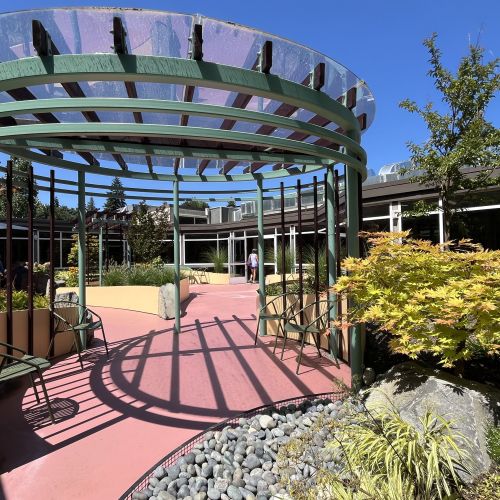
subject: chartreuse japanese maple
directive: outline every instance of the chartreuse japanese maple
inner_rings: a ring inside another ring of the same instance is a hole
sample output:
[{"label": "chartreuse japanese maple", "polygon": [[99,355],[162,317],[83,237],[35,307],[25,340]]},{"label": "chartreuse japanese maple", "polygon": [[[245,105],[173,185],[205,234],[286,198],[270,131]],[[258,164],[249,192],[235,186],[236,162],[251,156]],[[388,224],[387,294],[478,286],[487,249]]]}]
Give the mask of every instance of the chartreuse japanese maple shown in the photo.
[{"label": "chartreuse japanese maple", "polygon": [[337,293],[351,300],[353,305],[342,319],[349,324],[358,323],[372,323],[391,334],[390,346],[396,352],[415,358],[425,351],[438,356],[443,366],[450,367],[460,360],[469,359],[477,349],[491,355],[500,353],[500,251],[487,251],[467,241],[458,242],[458,251],[443,251],[443,246],[426,241],[411,239],[408,232],[395,233],[365,233],[371,247],[366,259],[348,258],[343,261],[348,276],[342,276],[334,288]]}]

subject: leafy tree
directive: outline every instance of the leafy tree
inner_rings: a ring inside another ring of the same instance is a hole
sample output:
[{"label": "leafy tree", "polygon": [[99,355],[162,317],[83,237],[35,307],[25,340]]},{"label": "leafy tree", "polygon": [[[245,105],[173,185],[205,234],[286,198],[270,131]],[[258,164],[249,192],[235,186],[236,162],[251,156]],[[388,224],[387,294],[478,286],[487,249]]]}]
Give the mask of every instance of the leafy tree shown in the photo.
[{"label": "leafy tree", "polygon": [[[13,184],[12,209],[14,218],[27,218],[28,212],[28,192],[27,179],[25,175],[13,173]],[[27,173],[31,164],[29,161],[11,156],[13,163],[13,170],[25,173]],[[0,198],[0,218],[6,218],[6,196],[2,195]],[[38,192],[36,182],[34,182],[34,188],[35,210],[39,202],[37,198]],[[6,176],[2,177],[5,179]]]},{"label": "leafy tree", "polygon": [[[78,216],[78,212],[76,208],[72,208],[65,205],[61,205],[57,196],[54,200],[54,213],[55,219],[59,221],[72,222],[76,220]],[[50,212],[50,205],[37,202],[36,209],[36,218],[41,219],[45,219],[49,218]]]},{"label": "leafy tree", "polygon": [[93,197],[90,197],[90,198],[86,205],[86,212],[92,212],[96,211],[97,207],[96,208],[95,202]]},{"label": "leafy tree", "polygon": [[466,241],[459,241],[461,252],[443,252],[440,245],[409,238],[409,232],[395,233],[374,233],[366,235],[371,246],[368,256],[364,259],[349,257],[343,263],[349,275],[340,277],[333,289],[342,296],[353,300],[353,305],[342,319],[348,323],[372,323],[391,335],[390,346],[393,351],[407,355],[413,359],[426,352],[438,356],[443,367],[451,367],[458,361],[467,360],[476,352],[492,355],[500,353],[500,251],[487,251]]},{"label": "leafy tree", "polygon": [[187,200],[182,203],[183,204],[178,205],[183,208],[197,210],[204,210],[204,209],[209,207],[208,203],[205,202],[201,200],[193,199],[191,200]]},{"label": "leafy tree", "polygon": [[125,192],[120,178],[115,177],[111,183],[110,190],[107,194],[107,199],[104,205],[104,209],[114,212],[121,208],[125,207],[126,203],[124,197]]},{"label": "leafy tree", "polygon": [[[86,259],[87,271],[94,272],[98,270],[99,260],[99,241],[97,235],[90,234],[86,234]],[[73,242],[70,251],[68,255],[68,263],[78,267],[78,235],[73,233],[72,238]]]},{"label": "leafy tree", "polygon": [[127,231],[127,238],[133,253],[135,262],[150,262],[154,259],[160,257],[164,244],[162,240],[166,238],[169,222],[169,208],[164,206],[154,210],[149,210],[145,202],[141,202],[135,210]]},{"label": "leafy tree", "polygon": [[[428,75],[433,78],[436,90],[441,94],[441,100],[444,110],[440,111],[430,102],[422,107],[408,99],[401,102],[400,107],[418,115],[424,120],[430,136],[423,144],[407,143],[411,156],[411,166],[404,168],[401,172],[410,172],[416,174],[409,179],[437,189],[443,206],[439,207],[421,202],[415,208],[413,215],[421,215],[437,209],[441,210],[444,216],[445,240],[449,239],[451,222],[457,210],[460,197],[459,193],[466,193],[499,182],[499,178],[495,178],[491,175],[500,165],[500,130],[485,119],[485,111],[500,87],[499,58],[484,63],[484,49],[476,45],[470,45],[468,54],[462,58],[455,75],[442,65],[442,53],[436,45],[437,34],[434,34],[423,42],[430,55],[430,68]],[[474,168],[474,176],[469,176],[465,174],[464,167]]]},{"label": "leafy tree", "polygon": [[236,202],[233,200],[231,200],[227,202],[227,207],[236,207]]}]

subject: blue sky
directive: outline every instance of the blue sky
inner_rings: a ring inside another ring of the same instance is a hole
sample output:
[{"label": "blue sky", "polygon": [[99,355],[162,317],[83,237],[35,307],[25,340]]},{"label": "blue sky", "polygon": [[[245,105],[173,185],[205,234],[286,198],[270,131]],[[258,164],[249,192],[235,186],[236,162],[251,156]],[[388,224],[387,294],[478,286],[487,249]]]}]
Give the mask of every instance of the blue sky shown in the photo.
[{"label": "blue sky", "polygon": [[[376,171],[384,164],[405,159],[409,156],[405,145],[408,140],[420,142],[426,138],[426,132],[418,118],[398,108],[398,102],[407,97],[421,103],[437,99],[431,80],[426,74],[428,69],[427,54],[421,42],[435,31],[439,34],[438,43],[443,52],[445,64],[453,70],[467,50],[469,40],[476,42],[479,36],[480,45],[486,48],[488,58],[500,56],[500,2],[496,0],[361,0],[355,2],[324,0],[309,2],[290,0],[253,0],[249,2],[233,0],[201,1],[185,0],[181,1],[135,0],[78,2],[50,0],[20,0],[14,4],[1,2],[0,9],[14,5],[18,9],[45,7],[94,5],[150,8],[189,13],[197,13],[243,24],[294,40],[329,55],[346,66],[368,83],[376,99],[376,113],[374,122],[363,138],[363,147],[368,152],[368,167]],[[488,117],[496,126],[500,126],[500,104],[495,100],[490,106]],[[72,206],[75,200],[60,198]]]}]

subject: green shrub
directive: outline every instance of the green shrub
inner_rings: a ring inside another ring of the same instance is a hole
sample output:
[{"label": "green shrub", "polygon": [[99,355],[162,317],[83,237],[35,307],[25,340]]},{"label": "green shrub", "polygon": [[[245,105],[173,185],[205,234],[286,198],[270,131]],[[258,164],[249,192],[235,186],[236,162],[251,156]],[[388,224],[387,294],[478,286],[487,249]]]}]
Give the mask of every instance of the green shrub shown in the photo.
[{"label": "green shrub", "polygon": [[[319,281],[318,289],[322,291],[326,289],[328,285],[328,276],[327,249],[325,245],[321,245],[318,249],[318,267],[319,271],[318,275]],[[304,264],[308,264],[305,269],[306,279],[310,288],[314,290],[316,278],[315,273],[315,254],[314,247],[310,246],[307,246],[304,251],[303,255],[304,259]]]},{"label": "green shrub", "polygon": [[487,251],[468,242],[461,242],[456,251],[445,251],[441,246],[425,241],[411,239],[408,232],[395,233],[374,233],[369,235],[370,251],[366,259],[346,258],[343,263],[349,275],[340,277],[333,290],[353,301],[354,306],[349,309],[343,320],[348,323],[372,323],[391,335],[390,347],[396,352],[407,355],[414,359],[423,353],[430,353],[440,358],[440,363],[446,367],[452,367],[458,361],[470,359],[479,349],[491,355],[500,353],[500,251]]},{"label": "green shrub", "polygon": [[68,287],[73,287],[78,286],[79,282],[78,275],[78,267],[71,267],[66,271],[58,271],[55,275],[55,280],[63,280]]},{"label": "green shrub", "polygon": [[[286,473],[281,475],[293,498],[306,499],[326,498],[352,500],[428,500],[454,498],[463,486],[458,474],[459,470],[465,470],[466,453],[461,450],[458,443],[464,443],[464,437],[453,431],[452,423],[429,411],[421,418],[419,424],[415,426],[403,420],[398,412],[391,408],[381,407],[370,413],[354,413],[348,420],[332,421],[327,423],[336,439],[327,444],[332,456],[338,456],[341,469],[338,473],[325,469],[321,463],[316,464],[315,486],[311,487],[303,481],[292,480]],[[283,471],[294,470],[294,466],[304,455],[310,454],[315,432],[324,426],[325,422],[318,422],[318,429],[311,429],[308,435],[293,439],[279,449],[278,461]]]},{"label": "green shrub", "polygon": [[[28,309],[28,293],[25,291],[18,291],[14,290],[12,293],[12,298],[13,310],[24,310]],[[43,295],[37,295],[37,294],[33,296],[33,306],[35,309],[48,308],[49,302],[48,298]],[[7,308],[6,291],[2,290],[0,293],[0,312],[6,312]]]},{"label": "green shrub", "polygon": [[[154,264],[139,264],[130,267],[124,266],[110,266],[108,271],[103,274],[103,286],[161,286],[170,283],[174,283],[174,267]],[[181,279],[184,279],[184,274],[181,270]]]},{"label": "green shrub", "polygon": [[[278,274],[283,274],[282,269],[282,250],[281,245],[278,245],[276,255],[273,248],[269,249],[265,252],[265,262],[274,262],[277,266],[277,270]],[[285,247],[285,273],[294,273],[295,269],[295,257],[292,249],[287,245]]]},{"label": "green shrub", "polygon": [[500,427],[490,426],[487,430],[487,446],[488,452],[491,458],[496,464],[500,465]]},{"label": "green shrub", "polygon": [[498,500],[500,497],[500,469],[496,468],[480,477],[470,486],[463,492],[462,497],[466,500]]},{"label": "green shrub", "polygon": [[208,262],[213,263],[215,273],[224,273],[227,271],[225,265],[228,261],[228,252],[226,248],[221,248],[218,250],[215,248],[211,248],[202,254],[203,258]]},{"label": "green shrub", "polygon": [[117,266],[109,266],[109,269],[103,273],[102,281],[104,286],[123,286],[127,284],[127,276],[128,268],[125,266],[121,266],[115,265]]}]

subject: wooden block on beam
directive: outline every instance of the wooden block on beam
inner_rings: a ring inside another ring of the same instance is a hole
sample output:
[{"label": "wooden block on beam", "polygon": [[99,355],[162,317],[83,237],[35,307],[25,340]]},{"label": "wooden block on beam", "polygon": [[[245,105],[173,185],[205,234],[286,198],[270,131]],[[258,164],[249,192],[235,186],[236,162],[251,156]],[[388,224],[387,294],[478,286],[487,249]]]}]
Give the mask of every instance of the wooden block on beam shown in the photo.
[{"label": "wooden block on beam", "polygon": [[347,93],[346,106],[348,109],[352,109],[356,106],[357,98],[357,91],[356,87],[351,87],[353,88],[349,89]]}]

